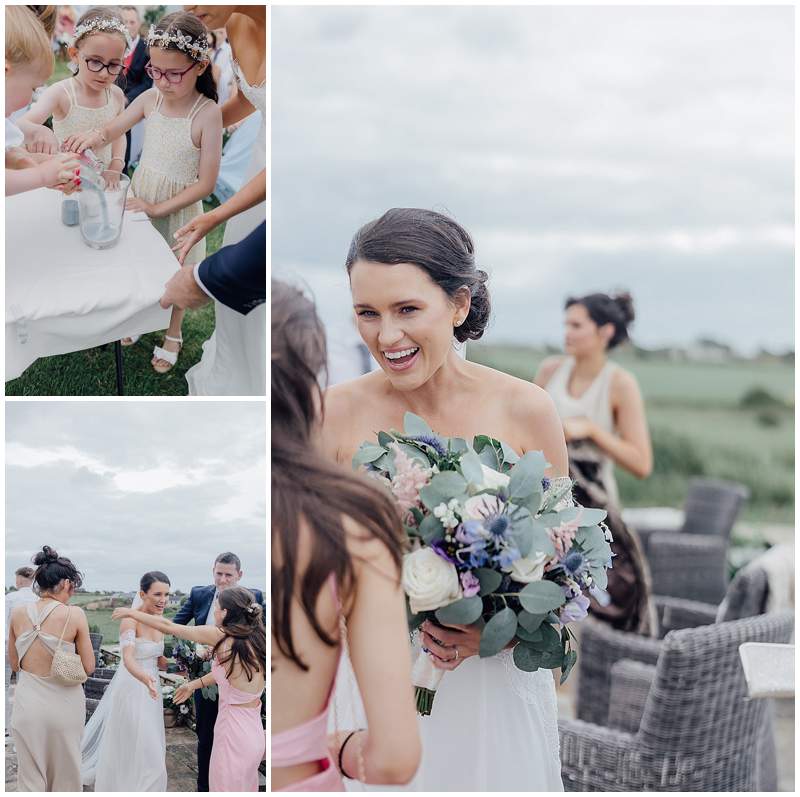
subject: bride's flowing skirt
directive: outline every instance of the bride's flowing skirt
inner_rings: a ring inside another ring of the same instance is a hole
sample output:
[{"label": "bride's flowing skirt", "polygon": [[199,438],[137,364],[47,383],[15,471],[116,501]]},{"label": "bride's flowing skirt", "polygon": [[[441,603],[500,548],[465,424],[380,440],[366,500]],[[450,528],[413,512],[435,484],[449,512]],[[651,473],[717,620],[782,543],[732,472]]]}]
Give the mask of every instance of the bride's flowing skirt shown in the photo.
[{"label": "bride's flowing skirt", "polygon": [[94,785],[96,791],[115,791],[140,792],[167,791],[167,775],[165,759],[166,747],[162,699],[152,698],[144,685],[130,674],[121,664],[84,730],[81,746],[82,759],[81,776],[84,785]]},{"label": "bride's flowing skirt", "polygon": [[[510,651],[488,659],[470,657],[453,671],[446,672],[437,691],[431,716],[419,718],[422,747],[422,761],[415,779],[406,788],[364,787],[353,781],[347,781],[347,791],[529,791],[560,792],[564,789],[561,781],[555,683],[550,669],[527,673],[515,669]],[[349,660],[344,659],[337,680],[331,724],[340,730],[366,726],[365,715]]]}]

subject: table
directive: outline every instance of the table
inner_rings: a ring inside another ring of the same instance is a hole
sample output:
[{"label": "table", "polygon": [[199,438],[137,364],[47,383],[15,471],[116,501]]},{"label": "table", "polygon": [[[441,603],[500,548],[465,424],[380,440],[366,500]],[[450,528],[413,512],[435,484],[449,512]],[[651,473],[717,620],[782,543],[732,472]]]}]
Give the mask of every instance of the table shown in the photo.
[{"label": "table", "polygon": [[740,645],[739,652],[750,698],[793,698],[795,693],[794,680],[794,656],[795,648],[794,644],[760,643],[747,642]]},{"label": "table", "polygon": [[6,318],[5,381],[18,377],[38,358],[82,350],[116,341],[118,387],[121,380],[121,350],[118,343],[120,338],[168,328],[170,313],[158,305],[166,282],[180,267],[166,242],[142,213],[126,213],[120,240],[116,246],[107,250],[93,250],[83,243],[78,226],[68,228],[60,222],[61,193],[46,188],[6,198],[6,255],[5,278]]}]

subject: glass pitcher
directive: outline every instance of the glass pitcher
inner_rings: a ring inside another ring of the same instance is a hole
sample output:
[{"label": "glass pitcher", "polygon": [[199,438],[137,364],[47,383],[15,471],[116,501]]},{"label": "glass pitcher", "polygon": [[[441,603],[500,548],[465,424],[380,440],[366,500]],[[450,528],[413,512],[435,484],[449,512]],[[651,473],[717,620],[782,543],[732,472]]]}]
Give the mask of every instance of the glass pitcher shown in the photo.
[{"label": "glass pitcher", "polygon": [[118,184],[115,188],[109,182],[95,172],[83,169],[81,175],[81,189],[78,193],[81,237],[87,246],[97,249],[106,249],[115,246],[120,238],[127,194],[130,181],[127,175],[117,172]]}]

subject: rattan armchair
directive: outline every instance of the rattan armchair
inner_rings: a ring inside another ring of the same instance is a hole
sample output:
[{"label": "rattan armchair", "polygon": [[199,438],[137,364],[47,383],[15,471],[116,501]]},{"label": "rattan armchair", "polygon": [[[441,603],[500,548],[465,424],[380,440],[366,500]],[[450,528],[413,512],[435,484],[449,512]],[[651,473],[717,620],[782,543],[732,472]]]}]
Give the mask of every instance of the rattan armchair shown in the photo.
[{"label": "rattan armchair", "polygon": [[[670,632],[662,641],[641,639],[641,644],[658,646],[655,665],[621,661],[615,666],[611,712],[606,705],[606,725],[580,720],[560,720],[562,780],[566,791],[747,791],[768,790],[775,773],[763,773],[764,747],[763,736],[767,711],[766,701],[746,699],[746,686],[737,651],[743,642],[788,642],[793,630],[793,613],[787,611]],[[585,666],[592,654],[583,642],[581,654]]]}]

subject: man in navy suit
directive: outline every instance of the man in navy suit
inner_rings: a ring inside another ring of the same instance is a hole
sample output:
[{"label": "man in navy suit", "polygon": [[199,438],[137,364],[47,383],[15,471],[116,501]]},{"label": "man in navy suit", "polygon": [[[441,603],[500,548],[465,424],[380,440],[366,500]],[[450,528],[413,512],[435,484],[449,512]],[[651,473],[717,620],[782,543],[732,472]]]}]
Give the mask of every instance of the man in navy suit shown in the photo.
[{"label": "man in navy suit", "polygon": [[262,223],[238,243],[224,247],[195,266],[184,266],[166,283],[165,292],[160,301],[161,306],[166,309],[170,307],[197,309],[213,299],[243,315],[266,301],[266,221]]},{"label": "man in navy suit", "polygon": [[[193,620],[195,625],[214,625],[213,608],[219,592],[237,585],[243,575],[239,557],[230,552],[224,552],[215,559],[213,570],[214,585],[192,587],[190,594],[173,619],[174,623],[187,625]],[[195,704],[196,730],[198,738],[198,771],[197,792],[209,792],[208,773],[218,706],[217,701],[204,698],[198,689],[194,695]],[[260,590],[250,589],[258,603],[264,606],[264,596]]]}]

